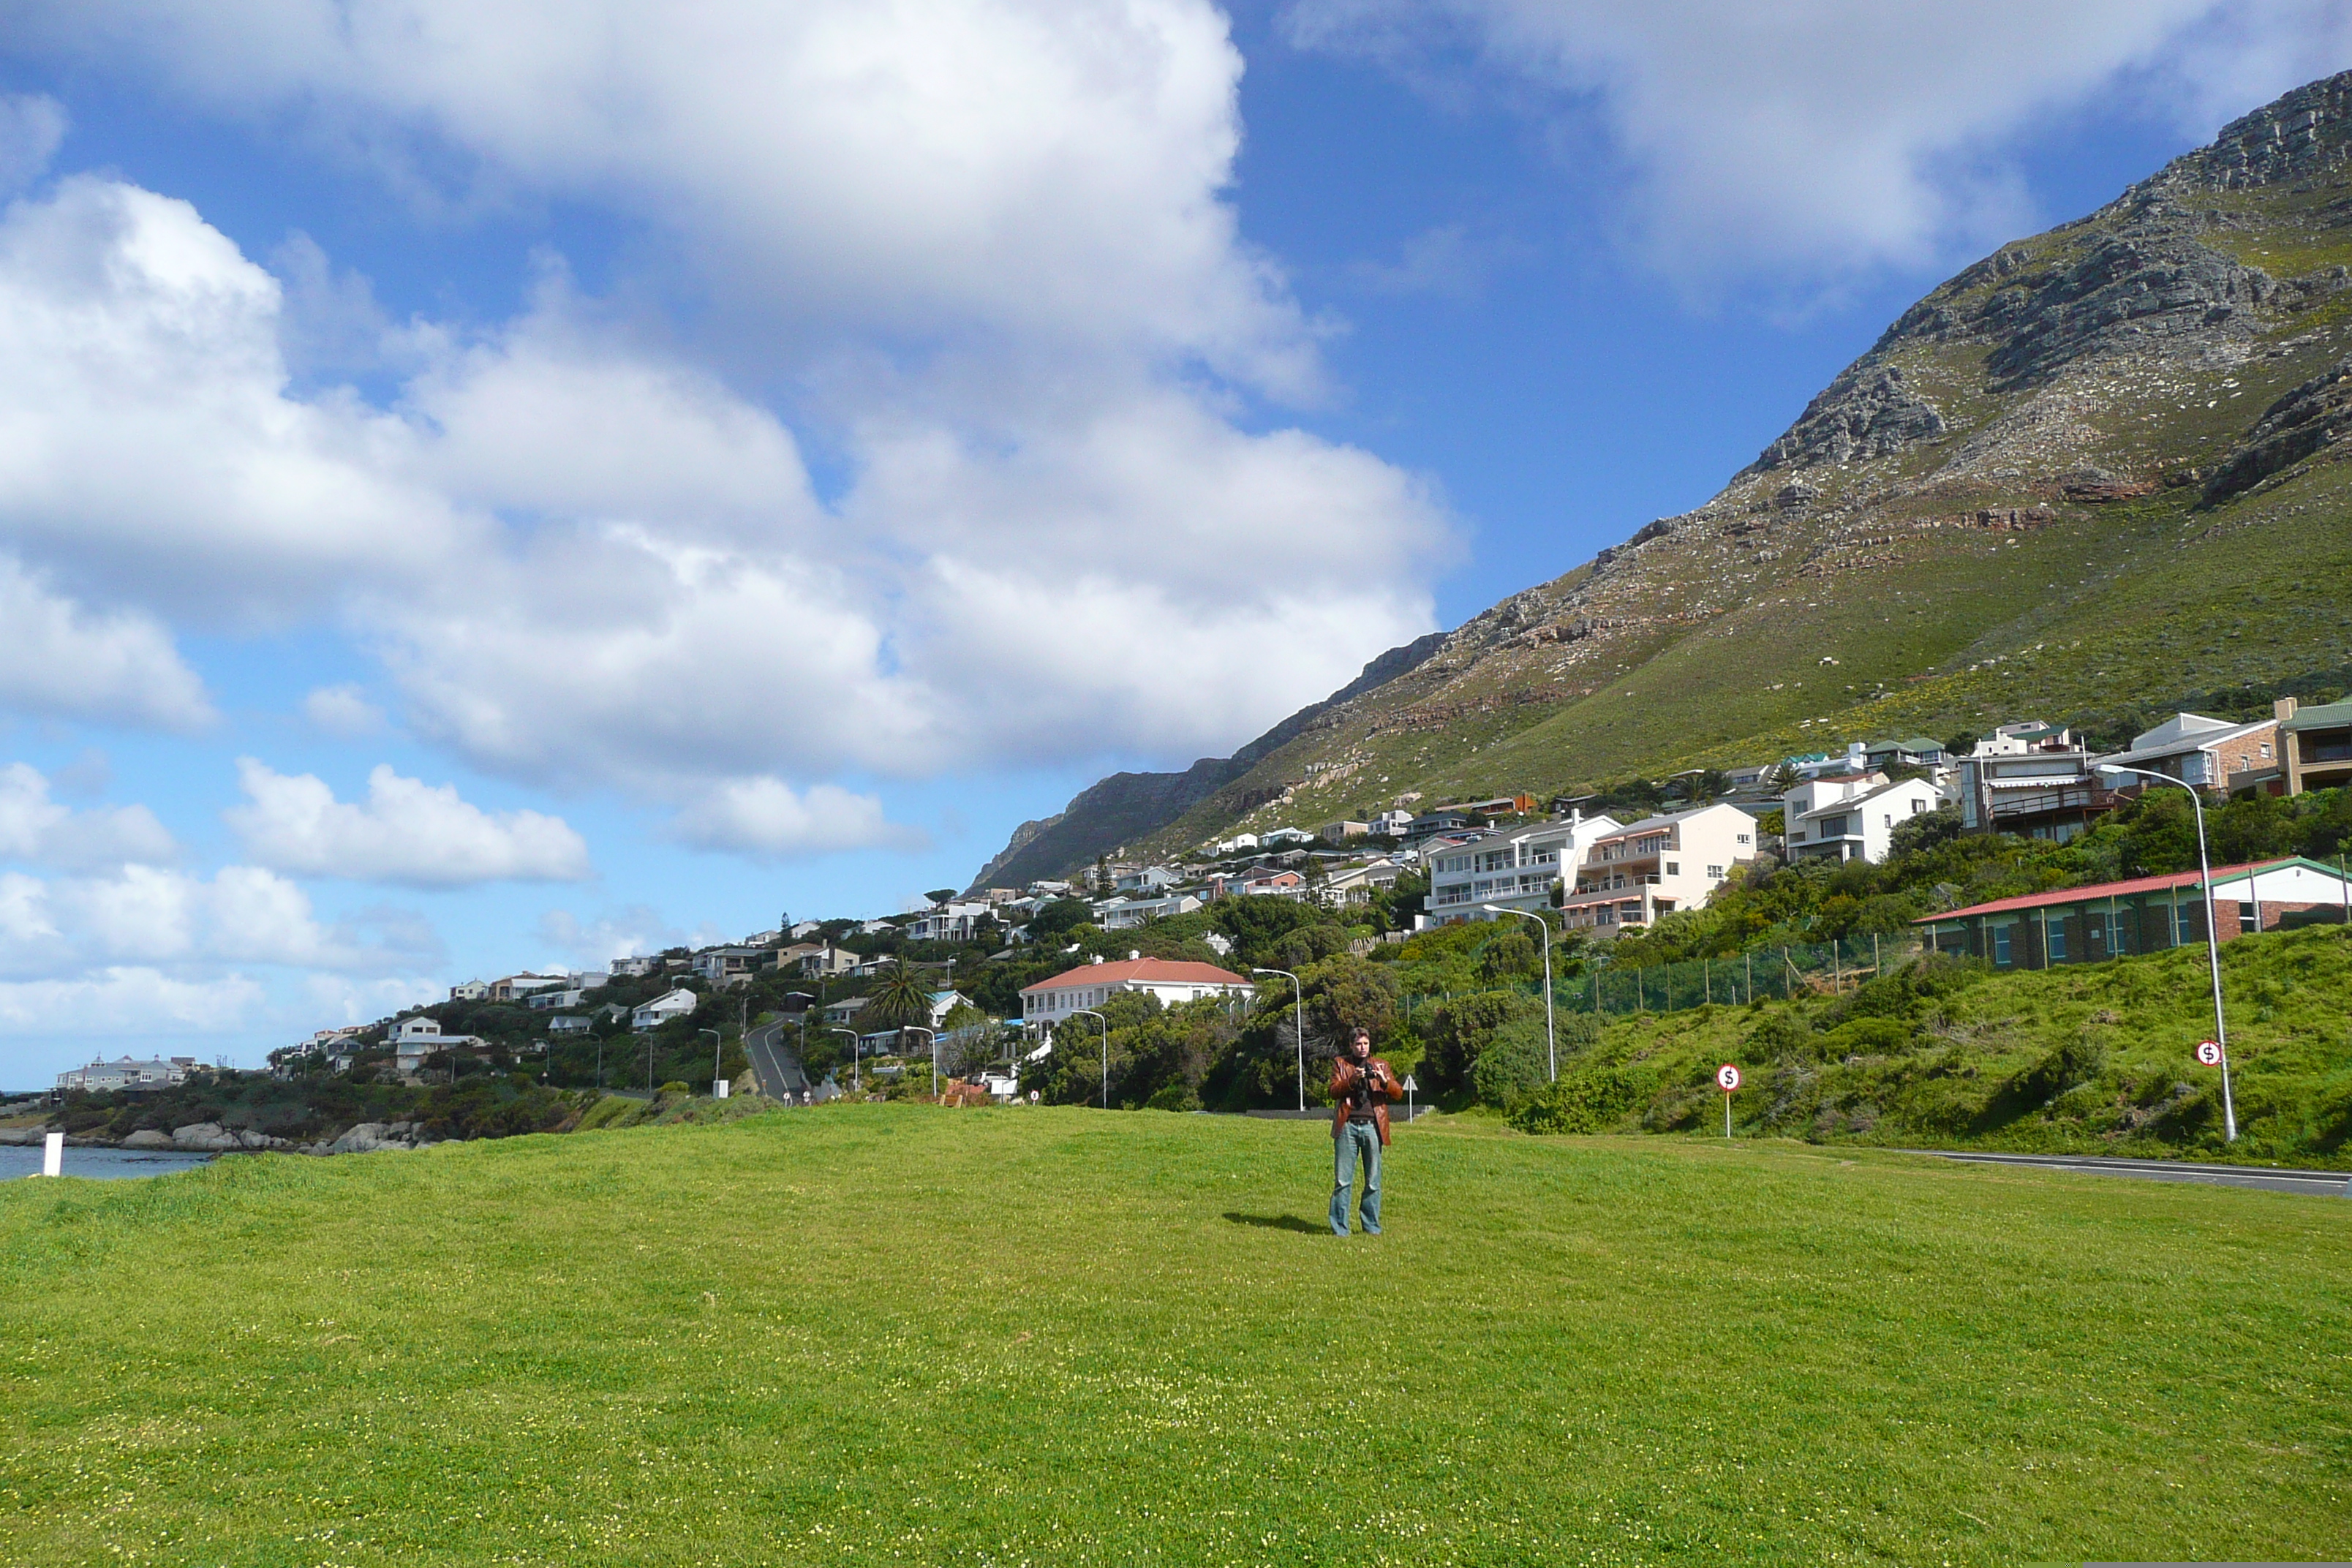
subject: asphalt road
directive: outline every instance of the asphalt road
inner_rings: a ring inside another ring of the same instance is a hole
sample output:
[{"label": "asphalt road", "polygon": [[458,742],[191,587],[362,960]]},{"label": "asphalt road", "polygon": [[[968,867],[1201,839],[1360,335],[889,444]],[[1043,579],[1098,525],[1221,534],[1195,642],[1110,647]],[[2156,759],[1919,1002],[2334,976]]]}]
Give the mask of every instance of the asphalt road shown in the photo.
[{"label": "asphalt road", "polygon": [[795,1049],[798,1026],[781,1019],[753,1027],[746,1037],[747,1054],[763,1093],[773,1099],[797,1100],[803,1091],[811,1087]]},{"label": "asphalt road", "polygon": [[1910,1151],[1961,1163],[2012,1165],[2158,1181],[2200,1183],[2335,1197],[2347,1196],[2347,1173],[2193,1163],[2185,1162],[2133,1160],[2083,1156]]}]

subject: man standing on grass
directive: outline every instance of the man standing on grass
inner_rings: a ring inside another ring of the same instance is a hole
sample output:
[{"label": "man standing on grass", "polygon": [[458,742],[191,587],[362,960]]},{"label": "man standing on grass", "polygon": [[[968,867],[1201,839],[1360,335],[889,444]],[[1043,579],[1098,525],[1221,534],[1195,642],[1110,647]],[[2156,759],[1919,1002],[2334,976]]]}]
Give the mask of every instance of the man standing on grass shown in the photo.
[{"label": "man standing on grass", "polygon": [[1360,1213],[1364,1233],[1380,1235],[1381,1149],[1390,1142],[1388,1103],[1402,1098],[1403,1093],[1387,1062],[1372,1057],[1370,1032],[1359,1027],[1351,1032],[1347,1054],[1336,1063],[1329,1088],[1334,1101],[1335,1185],[1328,1215],[1334,1235],[1345,1237],[1349,1232],[1349,1191],[1360,1163],[1364,1173]]}]

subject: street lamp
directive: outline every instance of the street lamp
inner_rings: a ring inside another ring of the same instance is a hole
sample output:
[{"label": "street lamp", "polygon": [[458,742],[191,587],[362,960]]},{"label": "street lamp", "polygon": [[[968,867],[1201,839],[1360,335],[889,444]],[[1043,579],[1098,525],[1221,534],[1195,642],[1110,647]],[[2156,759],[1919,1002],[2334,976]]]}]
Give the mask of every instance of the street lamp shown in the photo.
[{"label": "street lamp", "polygon": [[931,1058],[931,1088],[932,1097],[935,1100],[939,1095],[938,1038],[937,1030],[919,1026],[901,1026],[901,1033],[911,1031],[925,1033],[929,1040]]},{"label": "street lamp", "polygon": [[2098,764],[2101,773],[2131,773],[2181,787],[2189,795],[2195,813],[2207,929],[2210,970],[2215,1025],[2216,1044],[2221,1047],[2226,1141],[2234,1142],[2236,1131],[2218,951],[2218,934],[2201,796],[2194,786],[2171,775],[2146,769]]},{"label": "street lamp", "polygon": [[1549,956],[1549,923],[1536,913],[1488,903],[1480,907],[1491,913],[1514,915],[1529,920],[1538,925],[1542,936],[1543,967],[1544,971],[1548,1050],[1550,1081],[1557,1082],[1557,1058],[1551,962]]},{"label": "street lamp", "polygon": [[843,1033],[853,1039],[853,1092],[862,1095],[862,1082],[861,1056],[862,1037],[856,1030],[841,1026],[825,1026],[824,1032]]},{"label": "street lamp", "polygon": [[719,1030],[711,1028],[698,1029],[698,1034],[710,1034],[714,1040],[714,1065],[712,1085],[712,1093],[714,1098],[718,1096],[720,1073],[720,1063],[723,1047],[723,1036]]},{"label": "street lamp", "polygon": [[1279,969],[1253,967],[1252,974],[1275,973],[1288,978],[1294,986],[1296,1008],[1295,1026],[1297,1060],[1297,1079],[1298,1110],[1305,1111],[1303,1058],[1304,1028],[1303,1020],[1303,989],[1297,976],[1290,972]]},{"label": "street lamp", "polygon": [[1087,1016],[1096,1017],[1102,1030],[1102,1068],[1103,1108],[1108,1110],[1108,1021],[1100,1014],[1088,1009],[1072,1009],[1069,1016]]}]

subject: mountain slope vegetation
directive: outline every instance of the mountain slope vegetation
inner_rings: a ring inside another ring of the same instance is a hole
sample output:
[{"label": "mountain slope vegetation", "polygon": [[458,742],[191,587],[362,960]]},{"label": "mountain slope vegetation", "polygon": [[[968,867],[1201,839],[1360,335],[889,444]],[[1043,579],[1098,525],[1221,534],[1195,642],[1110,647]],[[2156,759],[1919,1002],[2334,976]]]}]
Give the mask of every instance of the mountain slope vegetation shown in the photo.
[{"label": "mountain slope vegetation", "polygon": [[[1717,497],[1485,612],[1380,679],[1304,711],[1235,757],[1111,824],[1079,796],[1040,853],[1000,858],[982,880],[1066,873],[1108,849],[1172,855],[1239,828],[1359,814],[1413,790],[1429,796],[1586,789],[1609,780],[1751,762],[1891,734],[1961,735],[2030,714],[2115,734],[2180,703],[2241,707],[2276,689],[2334,695],[2352,675],[2352,468],[2338,459],[2352,420],[2352,72],[2310,84],[2249,115],[2089,216],[2000,248],[1915,304]],[[1118,793],[1130,803],[1161,775],[1139,774]]]}]

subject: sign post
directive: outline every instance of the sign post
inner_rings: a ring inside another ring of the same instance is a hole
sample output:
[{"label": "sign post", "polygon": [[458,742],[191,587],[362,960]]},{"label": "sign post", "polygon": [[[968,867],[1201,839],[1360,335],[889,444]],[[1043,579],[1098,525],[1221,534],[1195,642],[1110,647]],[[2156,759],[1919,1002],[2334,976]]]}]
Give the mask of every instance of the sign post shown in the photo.
[{"label": "sign post", "polygon": [[1402,1086],[1408,1097],[1408,1124],[1413,1118],[1413,1098],[1417,1088],[1414,1076],[1409,1073]]},{"label": "sign post", "polygon": [[43,1176],[57,1177],[61,1175],[62,1157],[66,1134],[60,1131],[49,1131],[45,1138]]},{"label": "sign post", "polygon": [[1732,1136],[1732,1095],[1740,1087],[1741,1076],[1737,1065],[1726,1063],[1718,1068],[1716,1079],[1725,1097],[1725,1135],[1727,1140]]}]

